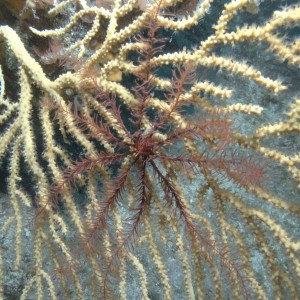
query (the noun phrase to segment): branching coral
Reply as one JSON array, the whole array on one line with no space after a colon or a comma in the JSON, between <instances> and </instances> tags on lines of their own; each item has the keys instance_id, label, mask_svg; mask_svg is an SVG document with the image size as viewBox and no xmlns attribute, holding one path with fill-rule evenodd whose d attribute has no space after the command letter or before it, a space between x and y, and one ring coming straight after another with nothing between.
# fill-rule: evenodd
<instances>
[{"instance_id":1,"label":"branching coral","mask_svg":"<svg viewBox=\"0 0 300 300\"><path fill-rule=\"evenodd\" d=\"M257 5L256 1L231 0L220 10L218 1L202 0L191 15L183 17L178 14L181 1L102 1L68 0L56 4L49 12L49 17L62 26L57 29L40 30L29 28L34 35L47 39L63 51L64 61L77 58L74 70L65 72L61 64L54 75L42 64L47 53L54 54L55 48L47 52L34 47L35 59L29 54L17 33L7 26L0 26L0 36L10 51L1 69L0 114L1 131L0 158L7 161L9 172L7 183L10 207L1 217L2 233L6 239L13 234L14 242L0 252L1 256L13 248L15 269L23 267L26 220L28 212L34 212L34 230L30 232L30 248L33 255L31 276L19 293L19 298L59 298L96 299L108 289L109 296L123 299L137 297L146 299L153 298L153 286L160 284L159 299L241 297L259 299L297 297L300 276L299 241L291 229L299 224L299 202L285 199L288 192L294 193L300 184L299 149L286 151L279 143L285 138L299 139L299 99L292 100L293 91L273 74L267 76L268 68L262 63L249 57L250 63L241 60L239 56L253 54L249 45L261 50L261 61L266 57L283 68L299 74L299 42L290 29L299 26L300 7L296 5L284 8L272 7L273 14L266 17L268 4ZM283 110L273 112L277 119L271 121L272 106L264 103L267 97L281 98L290 98ZM192 29L196 32L197 47L179 48L174 41L178 43L180 34L190 34ZM267 280L260 282L259 272L253 258L257 250L261 255ZM271 170L275 168L289 180L278 196L278 181ZM4 287L10 265L2 256L1 274ZM9 72L18 65L18 84L9 82ZM206 16L212 16L209 34L198 29L207 22ZM255 87L252 95L243 95L243 89L251 85ZM283 213L291 220L290 228L279 219ZM257 13L259 25L254 25L250 11ZM176 260L180 271L177 280L172 273L175 267ZM0 288L2 298L8 297L10 291ZM67 24L62 25L61 14L68 16ZM225 74L229 74L239 84L229 81Z\"/></svg>"}]
</instances>

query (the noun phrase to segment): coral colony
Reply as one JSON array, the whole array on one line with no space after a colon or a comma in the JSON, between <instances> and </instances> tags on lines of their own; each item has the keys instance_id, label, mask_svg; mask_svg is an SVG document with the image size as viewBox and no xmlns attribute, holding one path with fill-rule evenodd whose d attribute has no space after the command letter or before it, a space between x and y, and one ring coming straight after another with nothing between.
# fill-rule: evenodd
<instances>
[{"instance_id":1,"label":"coral colony","mask_svg":"<svg viewBox=\"0 0 300 300\"><path fill-rule=\"evenodd\" d=\"M296 299L300 292L299 230L300 142L300 101L295 92L292 74L299 77L300 51L299 35L300 5L282 7L277 2L267 3L254 0L220 1L216 0L90 1L85 0L39 1L27 0L4 5L15 17L16 27L0 26L1 49L0 84L0 137L1 185L8 196L1 198L0 299L290 299ZM294 141L287 151L280 146L290 139ZM280 81L281 70L286 70L286 77ZM283 104L274 109L281 98ZM267 57L272 64L266 64Z\"/></svg>"}]
</instances>

